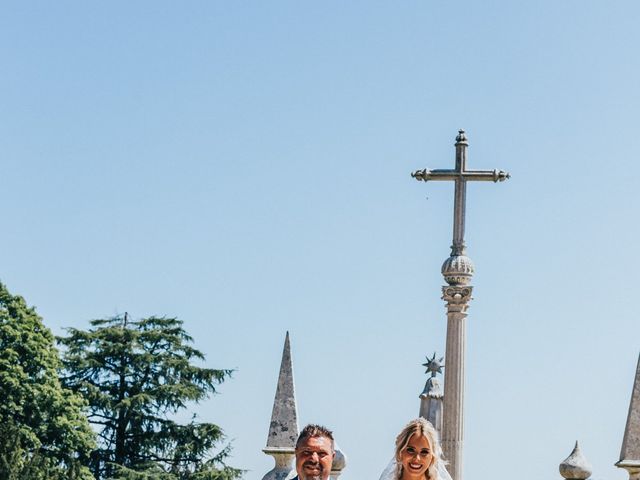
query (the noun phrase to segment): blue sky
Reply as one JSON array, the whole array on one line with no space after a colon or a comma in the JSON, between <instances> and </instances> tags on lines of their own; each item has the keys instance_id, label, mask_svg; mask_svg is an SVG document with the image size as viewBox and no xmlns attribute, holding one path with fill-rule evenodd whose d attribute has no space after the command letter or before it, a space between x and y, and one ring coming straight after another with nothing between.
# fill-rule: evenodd
<instances>
[{"instance_id":1,"label":"blue sky","mask_svg":"<svg viewBox=\"0 0 640 480\"><path fill-rule=\"evenodd\" d=\"M445 321L439 270L451 243L453 187L444 183L420 184L408 176L413 169L452 167L457 128L468 130L470 168L505 169L513 175L507 183L468 186L467 242L476 270L468 326L465 470L467 478L559 478L557 467L579 439L598 479L626 479L613 465L618 458L639 347L636 289L640 142L638 138L640 3L632 1L422 2L4 2L0 8L0 137L3 219L0 277L13 292L25 296L55 332L126 311L135 317L166 314L181 317L211 366L237 369L218 396L193 408L202 418L221 424L234 444L233 465L251 470L246 479L260 479L273 464L263 453L285 332L290 330L301 424L318 421L333 427L349 461L344 479L376 478L391 456L394 435L418 410L425 355L444 350Z\"/></svg>"}]
</instances>

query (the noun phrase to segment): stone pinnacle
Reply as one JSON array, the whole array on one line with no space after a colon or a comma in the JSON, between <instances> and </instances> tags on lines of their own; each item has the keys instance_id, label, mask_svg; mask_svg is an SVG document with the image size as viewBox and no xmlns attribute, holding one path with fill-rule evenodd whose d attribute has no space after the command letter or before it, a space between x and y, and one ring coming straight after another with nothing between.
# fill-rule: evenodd
<instances>
[{"instance_id":1,"label":"stone pinnacle","mask_svg":"<svg viewBox=\"0 0 640 480\"><path fill-rule=\"evenodd\" d=\"M625 431L620 455L620 459L616 466L627 470L637 476L640 472L640 359L639 357L628 413Z\"/></svg>"},{"instance_id":2,"label":"stone pinnacle","mask_svg":"<svg viewBox=\"0 0 640 480\"><path fill-rule=\"evenodd\" d=\"M293 452L299 431L297 417L297 407L295 393L292 362L290 348L289 332L287 332L285 340L277 387L274 402L266 447L264 452L271 451L288 451Z\"/></svg>"}]
</instances>

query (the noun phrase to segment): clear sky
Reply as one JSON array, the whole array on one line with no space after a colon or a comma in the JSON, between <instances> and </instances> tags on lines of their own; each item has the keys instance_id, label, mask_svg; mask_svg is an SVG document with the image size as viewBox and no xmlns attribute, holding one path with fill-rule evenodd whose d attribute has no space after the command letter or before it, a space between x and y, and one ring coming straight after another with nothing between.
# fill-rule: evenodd
<instances>
[{"instance_id":1,"label":"clear sky","mask_svg":"<svg viewBox=\"0 0 640 480\"><path fill-rule=\"evenodd\" d=\"M640 89L640 1L435 1L377 2L371 1L169 2L3 2L0 8L0 160L2 220L0 276L13 293L23 294L58 335L67 327L86 327L89 320L128 311L133 317L166 314L181 317L211 366L237 369L215 398L192 408L201 418L221 424L234 446L232 465L250 470L245 478L260 480L274 462L263 454L285 332L291 333L300 423L321 422L333 428L349 460L344 480L375 480L391 456L394 435L418 410L425 356L444 351L445 321L439 270L451 243L453 187L445 183L421 184L408 177L414 169L452 167L457 128L468 130L470 168L507 169L513 176L506 184L475 184L468 187L467 242L476 270L468 326L465 467L466 479L559 478L557 467L579 439L597 479L624 480L625 472L616 469L639 347L637 272Z\"/></svg>"}]
</instances>

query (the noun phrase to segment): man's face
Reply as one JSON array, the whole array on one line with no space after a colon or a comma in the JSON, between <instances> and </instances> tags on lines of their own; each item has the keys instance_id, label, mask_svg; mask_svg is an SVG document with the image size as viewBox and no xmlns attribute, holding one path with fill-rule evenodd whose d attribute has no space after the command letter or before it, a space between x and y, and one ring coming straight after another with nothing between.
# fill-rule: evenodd
<instances>
[{"instance_id":1,"label":"man's face","mask_svg":"<svg viewBox=\"0 0 640 480\"><path fill-rule=\"evenodd\" d=\"M333 460L335 453L332 448L330 439L325 437L310 437L301 443L296 450L296 469L300 480L327 480L329 477Z\"/></svg>"}]
</instances>

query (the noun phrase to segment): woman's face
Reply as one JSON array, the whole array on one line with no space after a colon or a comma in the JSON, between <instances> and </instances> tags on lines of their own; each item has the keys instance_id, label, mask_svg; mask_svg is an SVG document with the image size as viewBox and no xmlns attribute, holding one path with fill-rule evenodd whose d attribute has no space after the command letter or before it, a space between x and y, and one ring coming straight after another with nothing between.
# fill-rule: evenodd
<instances>
[{"instance_id":1,"label":"woman's face","mask_svg":"<svg viewBox=\"0 0 640 480\"><path fill-rule=\"evenodd\" d=\"M427 437L419 434L415 434L410 437L408 444L404 447L400 453L400 461L403 467L402 480L425 478L425 473L435 460L430 443Z\"/></svg>"}]
</instances>

